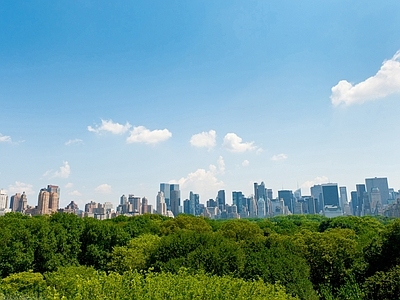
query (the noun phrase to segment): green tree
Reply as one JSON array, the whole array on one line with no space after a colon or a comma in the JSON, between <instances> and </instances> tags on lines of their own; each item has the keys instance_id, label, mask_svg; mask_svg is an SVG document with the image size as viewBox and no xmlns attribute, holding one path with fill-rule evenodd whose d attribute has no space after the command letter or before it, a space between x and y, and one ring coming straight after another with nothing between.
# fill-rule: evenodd
<instances>
[{"instance_id":1,"label":"green tree","mask_svg":"<svg viewBox=\"0 0 400 300\"><path fill-rule=\"evenodd\" d=\"M145 234L130 240L126 246L118 246L113 249L111 256L111 260L108 264L108 269L114 271L121 273L128 271L139 270L144 270L148 265L151 254L157 249L160 242L161 238L155 235Z\"/></svg>"}]
</instances>

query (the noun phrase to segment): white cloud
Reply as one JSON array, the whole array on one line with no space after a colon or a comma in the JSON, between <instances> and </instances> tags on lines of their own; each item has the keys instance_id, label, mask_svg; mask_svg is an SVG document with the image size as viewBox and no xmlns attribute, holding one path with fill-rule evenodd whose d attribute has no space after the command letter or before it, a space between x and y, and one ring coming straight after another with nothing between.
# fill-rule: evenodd
<instances>
[{"instance_id":1,"label":"white cloud","mask_svg":"<svg viewBox=\"0 0 400 300\"><path fill-rule=\"evenodd\" d=\"M68 183L65 185L65 189L66 187L68 189L73 187L73 183Z\"/></svg>"},{"instance_id":2,"label":"white cloud","mask_svg":"<svg viewBox=\"0 0 400 300\"><path fill-rule=\"evenodd\" d=\"M352 104L361 103L372 100L380 99L395 93L400 93L400 50L390 59L384 61L379 71L373 76L355 85L345 80L341 80L336 86L332 87L331 101L334 106L344 105L347 106Z\"/></svg>"},{"instance_id":3,"label":"white cloud","mask_svg":"<svg viewBox=\"0 0 400 300\"><path fill-rule=\"evenodd\" d=\"M217 178L214 170L197 169L196 171L190 173L185 177L183 177L177 181L171 181L171 183L175 182L179 183L181 189L187 192L192 191L195 193L199 193L203 197L205 197L205 201L210 198L214 198L218 190L224 187L224 183ZM185 195L180 196L185 198Z\"/></svg>"},{"instance_id":4,"label":"white cloud","mask_svg":"<svg viewBox=\"0 0 400 300\"><path fill-rule=\"evenodd\" d=\"M11 137L9 136L2 135L0 132L0 143L2 142L7 143L5 142L11 143L12 141Z\"/></svg>"},{"instance_id":5,"label":"white cloud","mask_svg":"<svg viewBox=\"0 0 400 300\"><path fill-rule=\"evenodd\" d=\"M10 195L14 195L16 193L20 193L22 194L24 192L28 195L36 194L35 193L33 189L33 185L24 183L22 182L16 181L14 184L10 185L9 184L8 192Z\"/></svg>"},{"instance_id":6,"label":"white cloud","mask_svg":"<svg viewBox=\"0 0 400 300\"><path fill-rule=\"evenodd\" d=\"M69 146L75 144L79 144L83 143L83 140L79 139L71 139L66 142L65 143L66 146Z\"/></svg>"},{"instance_id":7,"label":"white cloud","mask_svg":"<svg viewBox=\"0 0 400 300\"><path fill-rule=\"evenodd\" d=\"M63 164L64 165L60 167L59 170L54 173L53 177L62 178L68 178L71 173L71 170L69 165L67 161L64 161Z\"/></svg>"},{"instance_id":8,"label":"white cloud","mask_svg":"<svg viewBox=\"0 0 400 300\"><path fill-rule=\"evenodd\" d=\"M224 160L222 156L219 156L218 160L217 161L218 170L222 175L225 171L225 164Z\"/></svg>"},{"instance_id":9,"label":"white cloud","mask_svg":"<svg viewBox=\"0 0 400 300\"><path fill-rule=\"evenodd\" d=\"M244 160L242 163L242 166L245 167L249 166L249 161L248 160Z\"/></svg>"},{"instance_id":10,"label":"white cloud","mask_svg":"<svg viewBox=\"0 0 400 300\"><path fill-rule=\"evenodd\" d=\"M190 144L195 147L202 147L210 149L216 146L216 132L215 130L211 130L208 132L203 132L196 134L193 135L190 140Z\"/></svg>"},{"instance_id":11,"label":"white cloud","mask_svg":"<svg viewBox=\"0 0 400 300\"><path fill-rule=\"evenodd\" d=\"M96 125L95 127L89 126L87 127L88 131L97 133L108 132L114 134L122 134L127 132L131 127L131 126L128 122L124 125L118 123L114 123L111 119L109 120L101 120L101 124L100 126Z\"/></svg>"},{"instance_id":12,"label":"white cloud","mask_svg":"<svg viewBox=\"0 0 400 300\"><path fill-rule=\"evenodd\" d=\"M312 180L307 181L302 184L301 187L303 189L305 189L306 193L309 193L311 191L309 190L312 186L329 182L328 177L324 176L320 176L318 177L317 177Z\"/></svg>"},{"instance_id":13,"label":"white cloud","mask_svg":"<svg viewBox=\"0 0 400 300\"><path fill-rule=\"evenodd\" d=\"M69 193L68 194L72 196L76 196L79 197L83 195L79 192L80 191L75 190Z\"/></svg>"},{"instance_id":14,"label":"white cloud","mask_svg":"<svg viewBox=\"0 0 400 300\"><path fill-rule=\"evenodd\" d=\"M236 153L248 151L259 150L261 149L255 146L254 147L254 142L242 142L242 138L241 138L234 133L229 133L225 135L223 142L223 146L228 150L232 152L236 152Z\"/></svg>"},{"instance_id":15,"label":"white cloud","mask_svg":"<svg viewBox=\"0 0 400 300\"><path fill-rule=\"evenodd\" d=\"M103 184L99 185L99 186L95 188L95 192L101 194L110 194L112 192L111 187L111 185L107 184Z\"/></svg>"},{"instance_id":16,"label":"white cloud","mask_svg":"<svg viewBox=\"0 0 400 300\"><path fill-rule=\"evenodd\" d=\"M289 157L286 154L282 153L281 154L275 155L272 156L271 160L276 161L282 161L287 159Z\"/></svg>"},{"instance_id":17,"label":"white cloud","mask_svg":"<svg viewBox=\"0 0 400 300\"><path fill-rule=\"evenodd\" d=\"M172 135L172 134L169 130L165 129L161 130L155 130L151 131L143 126L136 126L138 127L134 127L126 141L128 142L126 143L136 143L155 144L169 139Z\"/></svg>"}]
</instances>

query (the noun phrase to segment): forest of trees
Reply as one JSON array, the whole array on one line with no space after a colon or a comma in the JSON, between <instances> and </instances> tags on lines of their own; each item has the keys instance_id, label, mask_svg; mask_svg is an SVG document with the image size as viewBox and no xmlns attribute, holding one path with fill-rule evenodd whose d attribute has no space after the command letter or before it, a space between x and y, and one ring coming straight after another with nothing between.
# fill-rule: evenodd
<instances>
[{"instance_id":1,"label":"forest of trees","mask_svg":"<svg viewBox=\"0 0 400 300\"><path fill-rule=\"evenodd\" d=\"M339 217L331 219L316 215L297 215L267 219L237 220L212 220L181 214L176 219L153 215L130 217L120 216L114 219L101 221L91 218L79 218L72 214L56 214L45 216L30 217L10 212L0 219L0 299L215 299L395 299L400 299L400 220L370 217Z\"/></svg>"}]
</instances>

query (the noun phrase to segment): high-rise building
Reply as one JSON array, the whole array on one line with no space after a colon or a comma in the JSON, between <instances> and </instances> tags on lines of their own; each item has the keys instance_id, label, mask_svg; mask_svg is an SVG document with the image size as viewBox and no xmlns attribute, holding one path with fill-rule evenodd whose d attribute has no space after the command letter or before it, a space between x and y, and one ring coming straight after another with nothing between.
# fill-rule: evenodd
<instances>
[{"instance_id":1,"label":"high-rise building","mask_svg":"<svg viewBox=\"0 0 400 300\"><path fill-rule=\"evenodd\" d=\"M236 206L239 214L242 213L243 209L243 208L247 207L247 206L245 202L245 198L242 192L240 191L233 191L232 194L232 204Z\"/></svg>"},{"instance_id":2,"label":"high-rise building","mask_svg":"<svg viewBox=\"0 0 400 300\"><path fill-rule=\"evenodd\" d=\"M128 196L128 200L129 204L131 204L129 211L129 213L134 213L132 214L140 215L141 213L141 198L137 196L132 195L134 194L129 194Z\"/></svg>"},{"instance_id":3,"label":"high-rise building","mask_svg":"<svg viewBox=\"0 0 400 300\"><path fill-rule=\"evenodd\" d=\"M148 199L145 197L142 198L141 208L141 212L142 214L151 213L150 211L149 213L148 204Z\"/></svg>"},{"instance_id":4,"label":"high-rise building","mask_svg":"<svg viewBox=\"0 0 400 300\"><path fill-rule=\"evenodd\" d=\"M48 190L44 188L40 190L38 198L38 210L40 215L50 214L49 207L50 193L47 191Z\"/></svg>"},{"instance_id":5,"label":"high-rise building","mask_svg":"<svg viewBox=\"0 0 400 300\"><path fill-rule=\"evenodd\" d=\"M20 205L21 194L19 193L14 194L16 195L11 196L10 201L10 207L9 207L13 212L17 212Z\"/></svg>"},{"instance_id":6,"label":"high-rise building","mask_svg":"<svg viewBox=\"0 0 400 300\"><path fill-rule=\"evenodd\" d=\"M127 197L124 195L123 194L120 198L120 205L123 205L127 203L128 201Z\"/></svg>"},{"instance_id":7,"label":"high-rise building","mask_svg":"<svg viewBox=\"0 0 400 300\"><path fill-rule=\"evenodd\" d=\"M376 187L371 189L369 200L370 200L370 214L373 215L377 215L382 213L381 208L382 207L381 194L379 188Z\"/></svg>"},{"instance_id":8,"label":"high-rise building","mask_svg":"<svg viewBox=\"0 0 400 300\"><path fill-rule=\"evenodd\" d=\"M171 208L170 201L170 184L166 183L161 183L160 186L160 191L163 192L164 197L167 209L168 210L172 209Z\"/></svg>"},{"instance_id":9,"label":"high-rise building","mask_svg":"<svg viewBox=\"0 0 400 300\"><path fill-rule=\"evenodd\" d=\"M171 210L175 218L180 212L179 210L181 205L180 202L180 194L179 185L175 184L175 188L170 190L170 196ZM172 188L172 185L171 186Z\"/></svg>"},{"instance_id":10,"label":"high-rise building","mask_svg":"<svg viewBox=\"0 0 400 300\"><path fill-rule=\"evenodd\" d=\"M322 192L324 207L328 205L331 206L340 207L338 189L338 185L335 183L330 183L326 184L322 184Z\"/></svg>"},{"instance_id":11,"label":"high-rise building","mask_svg":"<svg viewBox=\"0 0 400 300\"><path fill-rule=\"evenodd\" d=\"M55 212L57 212L59 208L59 204L60 190L59 186L53 185L48 185L47 188L47 192L49 192L49 211L50 213Z\"/></svg>"},{"instance_id":12,"label":"high-rise building","mask_svg":"<svg viewBox=\"0 0 400 300\"><path fill-rule=\"evenodd\" d=\"M5 191L1 189L0 192L0 210L3 210L8 209L8 196Z\"/></svg>"},{"instance_id":13,"label":"high-rise building","mask_svg":"<svg viewBox=\"0 0 400 300\"><path fill-rule=\"evenodd\" d=\"M273 190L271 189L267 189L267 198L271 200L273 200Z\"/></svg>"},{"instance_id":14,"label":"high-rise building","mask_svg":"<svg viewBox=\"0 0 400 300\"><path fill-rule=\"evenodd\" d=\"M288 209L292 214L293 212L294 207L293 202L294 204L293 197L293 192L290 190L282 190L278 191L278 200L283 199L285 207L286 205Z\"/></svg>"},{"instance_id":15,"label":"high-rise building","mask_svg":"<svg viewBox=\"0 0 400 300\"><path fill-rule=\"evenodd\" d=\"M373 188L378 188L381 196L382 205L384 205L388 204L388 200L390 199L388 183L388 181L386 177L382 178L374 177L376 178L369 178L365 179L366 191L368 194L370 200L370 194Z\"/></svg>"},{"instance_id":16,"label":"high-rise building","mask_svg":"<svg viewBox=\"0 0 400 300\"><path fill-rule=\"evenodd\" d=\"M265 202L268 197L267 196L267 190L264 182L261 182L259 185L256 181L254 184L254 195L255 199L257 199L256 201L261 198L264 199Z\"/></svg>"},{"instance_id":17,"label":"high-rise building","mask_svg":"<svg viewBox=\"0 0 400 300\"><path fill-rule=\"evenodd\" d=\"M364 194L366 194L366 188L365 184L356 184L357 198L357 210L355 215L357 216L361 216L363 211L364 203Z\"/></svg>"},{"instance_id":18,"label":"high-rise building","mask_svg":"<svg viewBox=\"0 0 400 300\"><path fill-rule=\"evenodd\" d=\"M221 212L225 210L226 201L225 198L225 190L219 190L217 195L217 199L218 207Z\"/></svg>"},{"instance_id":19,"label":"high-rise building","mask_svg":"<svg viewBox=\"0 0 400 300\"><path fill-rule=\"evenodd\" d=\"M266 216L266 204L264 199L263 198L259 198L257 202L257 217L260 218L265 218Z\"/></svg>"},{"instance_id":20,"label":"high-rise building","mask_svg":"<svg viewBox=\"0 0 400 300\"><path fill-rule=\"evenodd\" d=\"M358 209L358 198L357 191L351 191L351 211L352 215L357 216L358 214L357 215Z\"/></svg>"},{"instance_id":21,"label":"high-rise building","mask_svg":"<svg viewBox=\"0 0 400 300\"><path fill-rule=\"evenodd\" d=\"M158 214L165 216L167 215L167 210L165 201L164 194L161 190L160 192L158 192L156 199L156 209Z\"/></svg>"},{"instance_id":22,"label":"high-rise building","mask_svg":"<svg viewBox=\"0 0 400 300\"><path fill-rule=\"evenodd\" d=\"M347 188L344 186L340 187L339 186L340 200L340 204L342 208L343 212L345 207L347 205L348 205Z\"/></svg>"},{"instance_id":23,"label":"high-rise building","mask_svg":"<svg viewBox=\"0 0 400 300\"><path fill-rule=\"evenodd\" d=\"M323 211L322 186L320 185L314 185L314 186L310 188L311 195L317 203L315 209L316 207L316 213Z\"/></svg>"}]
</instances>

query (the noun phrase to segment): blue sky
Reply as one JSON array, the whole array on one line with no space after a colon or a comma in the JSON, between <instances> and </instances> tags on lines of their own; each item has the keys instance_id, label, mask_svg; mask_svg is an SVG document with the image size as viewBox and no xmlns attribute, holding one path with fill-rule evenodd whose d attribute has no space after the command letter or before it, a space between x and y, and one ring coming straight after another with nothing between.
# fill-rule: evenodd
<instances>
[{"instance_id":1,"label":"blue sky","mask_svg":"<svg viewBox=\"0 0 400 300\"><path fill-rule=\"evenodd\" d=\"M75 200L81 206L91 200L117 202L122 193L145 196L154 204L160 182L180 182L181 198L186 199L190 190L200 194L201 203L215 196L219 189L226 189L229 203L232 190L241 190L246 194L252 194L252 183L261 181L274 190L303 188L303 194L308 194L308 187L314 183L335 182L347 186L349 192L366 177L387 176L391 187L400 189L398 153L400 127L397 120L400 113L400 1L220 1L5 1L0 6L0 186L10 194L27 191L29 205L36 205L38 191L49 183L61 186L61 206Z\"/></svg>"}]
</instances>

